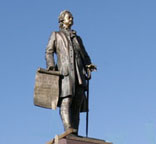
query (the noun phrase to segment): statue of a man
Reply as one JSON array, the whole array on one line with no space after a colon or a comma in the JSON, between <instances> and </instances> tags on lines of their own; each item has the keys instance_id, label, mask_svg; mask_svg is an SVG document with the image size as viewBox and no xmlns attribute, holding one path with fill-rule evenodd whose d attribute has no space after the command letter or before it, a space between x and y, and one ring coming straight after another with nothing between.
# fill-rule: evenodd
<instances>
[{"instance_id":1,"label":"statue of a man","mask_svg":"<svg viewBox=\"0 0 156 144\"><path fill-rule=\"evenodd\" d=\"M46 55L47 69L50 70L57 70L61 72L62 77L60 77L60 90L58 106L60 107L60 114L64 127L65 131L71 128L75 129L75 131L72 135L78 135L79 119L80 112L86 112L87 110L85 92L87 89L87 85L86 80L91 78L91 71L95 70L96 68L91 62L90 58L87 53L84 47L81 39L71 27L73 24L73 17L70 11L65 10L60 13L59 20L59 24L60 30L56 32L53 32L51 36L50 37L46 50ZM55 64L54 56L54 52L57 56L57 63Z\"/></svg>"}]
</instances>

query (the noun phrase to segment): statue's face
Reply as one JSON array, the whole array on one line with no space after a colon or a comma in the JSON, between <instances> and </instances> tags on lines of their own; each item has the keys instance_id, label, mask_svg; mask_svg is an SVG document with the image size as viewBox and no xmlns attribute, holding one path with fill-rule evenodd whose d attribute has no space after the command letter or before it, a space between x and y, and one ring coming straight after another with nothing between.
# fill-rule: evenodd
<instances>
[{"instance_id":1,"label":"statue's face","mask_svg":"<svg viewBox=\"0 0 156 144\"><path fill-rule=\"evenodd\" d=\"M66 13L64 17L63 23L65 28L70 28L71 27L73 23L73 19L70 15L69 13Z\"/></svg>"}]
</instances>

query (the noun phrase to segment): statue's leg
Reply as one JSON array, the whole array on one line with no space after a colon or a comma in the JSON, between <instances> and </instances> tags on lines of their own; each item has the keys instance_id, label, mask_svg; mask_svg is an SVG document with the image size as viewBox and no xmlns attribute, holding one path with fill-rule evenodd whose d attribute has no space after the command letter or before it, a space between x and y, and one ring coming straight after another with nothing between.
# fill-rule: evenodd
<instances>
[{"instance_id":1,"label":"statue's leg","mask_svg":"<svg viewBox=\"0 0 156 144\"><path fill-rule=\"evenodd\" d=\"M80 110L81 106L84 96L84 88L80 86L79 85L76 89L76 92L74 97L73 98L71 108L71 114L72 116L71 117L72 121L71 119L72 123L72 128L76 129L77 131L76 135L77 134L78 136L78 132L80 117Z\"/></svg>"},{"instance_id":2,"label":"statue's leg","mask_svg":"<svg viewBox=\"0 0 156 144\"><path fill-rule=\"evenodd\" d=\"M64 127L64 129L65 131L69 129L70 127L71 129L71 111L70 107L71 107L72 98L70 97L66 97L61 99L60 110L60 114Z\"/></svg>"}]
</instances>

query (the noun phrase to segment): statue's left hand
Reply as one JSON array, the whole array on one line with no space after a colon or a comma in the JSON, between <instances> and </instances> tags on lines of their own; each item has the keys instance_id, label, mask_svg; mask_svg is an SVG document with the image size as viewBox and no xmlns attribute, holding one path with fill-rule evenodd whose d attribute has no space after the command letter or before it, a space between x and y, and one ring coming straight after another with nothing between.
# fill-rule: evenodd
<instances>
[{"instance_id":1,"label":"statue's left hand","mask_svg":"<svg viewBox=\"0 0 156 144\"><path fill-rule=\"evenodd\" d=\"M89 68L91 72L94 71L98 70L97 69L97 67L93 64L89 64L91 65L87 65L87 68Z\"/></svg>"}]
</instances>

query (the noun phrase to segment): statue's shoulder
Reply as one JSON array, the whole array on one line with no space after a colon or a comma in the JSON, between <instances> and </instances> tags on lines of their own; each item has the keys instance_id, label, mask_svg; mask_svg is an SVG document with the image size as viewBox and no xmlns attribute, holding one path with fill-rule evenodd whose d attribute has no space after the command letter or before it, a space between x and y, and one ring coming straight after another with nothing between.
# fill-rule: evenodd
<instances>
[{"instance_id":1,"label":"statue's shoulder","mask_svg":"<svg viewBox=\"0 0 156 144\"><path fill-rule=\"evenodd\" d=\"M57 36L61 34L61 32L59 31L52 31L51 33L51 37L54 37L56 39Z\"/></svg>"},{"instance_id":2,"label":"statue's shoulder","mask_svg":"<svg viewBox=\"0 0 156 144\"><path fill-rule=\"evenodd\" d=\"M52 31L51 34L55 34L59 33L59 31Z\"/></svg>"},{"instance_id":3,"label":"statue's shoulder","mask_svg":"<svg viewBox=\"0 0 156 144\"><path fill-rule=\"evenodd\" d=\"M73 35L74 34L77 34L76 30L72 30Z\"/></svg>"},{"instance_id":4,"label":"statue's shoulder","mask_svg":"<svg viewBox=\"0 0 156 144\"><path fill-rule=\"evenodd\" d=\"M65 34L61 31L56 31L52 32L56 34L54 35L60 35Z\"/></svg>"}]
</instances>

